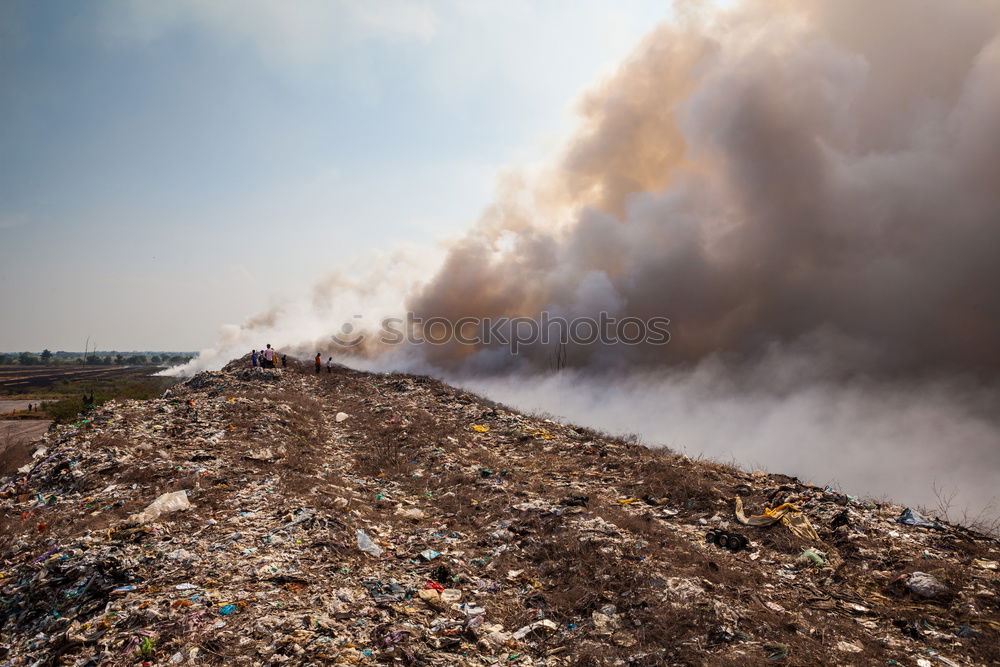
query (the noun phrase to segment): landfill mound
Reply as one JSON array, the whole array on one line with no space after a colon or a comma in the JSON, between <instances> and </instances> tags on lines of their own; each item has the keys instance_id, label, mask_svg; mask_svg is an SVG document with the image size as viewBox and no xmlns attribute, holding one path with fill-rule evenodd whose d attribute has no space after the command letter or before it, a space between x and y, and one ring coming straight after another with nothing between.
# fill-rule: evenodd
<instances>
[{"instance_id":1,"label":"landfill mound","mask_svg":"<svg viewBox=\"0 0 1000 667\"><path fill-rule=\"evenodd\" d=\"M1000 664L1000 544L994 539L893 504L855 499L781 475L750 473L511 410L422 376L360 373L343 367L318 374L294 361L287 369L258 369L239 359L220 372L200 373L152 401L111 401L7 461L0 488L0 665L192 664L617 665L875 664Z\"/></svg>"}]
</instances>

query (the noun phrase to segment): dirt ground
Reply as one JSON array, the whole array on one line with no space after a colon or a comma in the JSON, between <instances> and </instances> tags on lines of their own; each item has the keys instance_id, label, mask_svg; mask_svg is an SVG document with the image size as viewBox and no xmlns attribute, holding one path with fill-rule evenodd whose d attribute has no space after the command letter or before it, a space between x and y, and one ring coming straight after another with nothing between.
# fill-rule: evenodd
<instances>
[{"instance_id":1,"label":"dirt ground","mask_svg":"<svg viewBox=\"0 0 1000 667\"><path fill-rule=\"evenodd\" d=\"M5 445L13 441L33 441L41 437L48 429L52 420L4 420L0 422L0 453Z\"/></svg>"},{"instance_id":2,"label":"dirt ground","mask_svg":"<svg viewBox=\"0 0 1000 667\"><path fill-rule=\"evenodd\" d=\"M21 466L30 460L31 453L35 447L32 443L41 438L48 430L52 420L0 420L0 475L12 474Z\"/></svg>"},{"instance_id":3,"label":"dirt ground","mask_svg":"<svg viewBox=\"0 0 1000 667\"><path fill-rule=\"evenodd\" d=\"M0 414L5 414L28 409L29 404L36 406L41 402L38 400L5 400L0 400Z\"/></svg>"}]
</instances>

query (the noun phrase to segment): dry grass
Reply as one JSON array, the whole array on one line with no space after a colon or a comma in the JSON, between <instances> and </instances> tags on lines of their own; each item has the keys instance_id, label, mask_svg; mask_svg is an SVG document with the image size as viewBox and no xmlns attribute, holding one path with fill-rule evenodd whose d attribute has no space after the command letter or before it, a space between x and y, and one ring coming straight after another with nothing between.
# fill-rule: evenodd
<instances>
[{"instance_id":1,"label":"dry grass","mask_svg":"<svg viewBox=\"0 0 1000 667\"><path fill-rule=\"evenodd\" d=\"M627 488L632 495L646 499L668 499L672 506L682 509L699 511L713 509L718 501L726 496L706 478L704 471L697 469L682 457L668 452L650 451L637 464L635 474L631 476L632 482Z\"/></svg>"},{"instance_id":2,"label":"dry grass","mask_svg":"<svg viewBox=\"0 0 1000 667\"><path fill-rule=\"evenodd\" d=\"M664 599L661 583L649 575L637 553L626 547L619 556L620 545L609 549L598 541L583 538L567 524L565 517L530 515L512 527L520 537L521 551L516 560L498 562L497 568L503 571L507 566L531 564L530 578L536 581L537 592L526 597L520 606L498 609L498 619L507 627L519 627L543 616L562 624L574 624L586 630L594 627L594 613L613 604L615 622L620 623L623 631L613 632L606 643L598 645L572 645L575 664L607 664L611 661L648 654L649 662L633 662L629 664L662 664L668 656L678 657L684 653L682 643L695 639L706 624L714 621L714 611L694 605L675 605ZM615 645L617 636L634 638L635 645L625 646ZM544 649L557 648L563 640L553 639Z\"/></svg>"}]
</instances>

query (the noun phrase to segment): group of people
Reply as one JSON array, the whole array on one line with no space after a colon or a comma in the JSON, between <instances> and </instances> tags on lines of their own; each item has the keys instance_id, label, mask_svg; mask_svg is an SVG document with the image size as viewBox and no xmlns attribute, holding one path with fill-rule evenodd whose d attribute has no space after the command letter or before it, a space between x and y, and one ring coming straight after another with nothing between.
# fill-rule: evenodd
<instances>
[{"instance_id":1,"label":"group of people","mask_svg":"<svg viewBox=\"0 0 1000 667\"><path fill-rule=\"evenodd\" d=\"M252 367L271 368L275 368L279 359L282 367L287 367L287 355L283 354L279 355L276 350L272 348L268 343L264 349L259 352L256 349L252 350L251 359Z\"/></svg>"},{"instance_id":2,"label":"group of people","mask_svg":"<svg viewBox=\"0 0 1000 667\"><path fill-rule=\"evenodd\" d=\"M321 356L318 351L315 358L315 371L317 374L321 373L323 363ZM334 363L332 357L329 357L326 363L327 372L331 374L333 369Z\"/></svg>"},{"instance_id":3,"label":"group of people","mask_svg":"<svg viewBox=\"0 0 1000 667\"><path fill-rule=\"evenodd\" d=\"M278 353L270 344L267 344L265 349L259 350L253 349L251 355L251 363L252 367L271 368L275 368L280 360L281 367L287 367L287 355ZM317 352L315 359L315 373L321 373L323 366L321 354ZM331 373L335 365L331 355L326 362L327 373Z\"/></svg>"}]
</instances>

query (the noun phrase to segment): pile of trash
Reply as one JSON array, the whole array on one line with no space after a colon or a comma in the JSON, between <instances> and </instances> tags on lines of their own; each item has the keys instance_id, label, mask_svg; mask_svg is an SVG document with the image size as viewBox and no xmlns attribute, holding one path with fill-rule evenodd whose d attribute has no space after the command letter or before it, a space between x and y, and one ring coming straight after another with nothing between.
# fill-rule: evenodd
<instances>
[{"instance_id":1,"label":"pile of trash","mask_svg":"<svg viewBox=\"0 0 1000 667\"><path fill-rule=\"evenodd\" d=\"M782 475L746 472L511 410L422 376L360 373L343 367L317 374L293 361L286 369L253 369L239 359L222 371L201 373L151 401L112 401L44 437L0 484L0 665L194 664L627 665L784 663L799 664L983 665L1000 663L1000 542L901 506L850 497Z\"/></svg>"}]
</instances>

